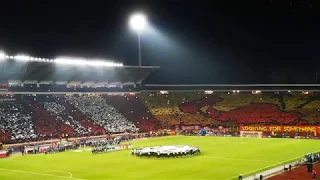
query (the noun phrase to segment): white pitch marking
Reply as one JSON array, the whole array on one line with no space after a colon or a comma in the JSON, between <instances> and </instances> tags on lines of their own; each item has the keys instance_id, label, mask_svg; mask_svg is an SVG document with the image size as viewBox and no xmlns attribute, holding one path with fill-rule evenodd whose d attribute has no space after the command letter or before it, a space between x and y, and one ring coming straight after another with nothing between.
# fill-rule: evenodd
<instances>
[{"instance_id":1,"label":"white pitch marking","mask_svg":"<svg viewBox=\"0 0 320 180\"><path fill-rule=\"evenodd\" d=\"M301 157L303 156L300 156L287 160L276 163L272 165L257 169L253 171L243 174L241 175L245 175L257 172L258 174L260 170L262 170L273 167L276 165L282 164L289 161L297 159L300 157ZM232 177L225 180L230 180L238 178L238 176L236 176Z\"/></svg>"},{"instance_id":2,"label":"white pitch marking","mask_svg":"<svg viewBox=\"0 0 320 180\"><path fill-rule=\"evenodd\" d=\"M73 174L72 176L72 173L63 171L45 171L48 172L53 172L64 173L69 175L69 178L72 178Z\"/></svg>"},{"instance_id":3,"label":"white pitch marking","mask_svg":"<svg viewBox=\"0 0 320 180\"><path fill-rule=\"evenodd\" d=\"M0 168L0 171L8 171L20 173L30 174L44 176L49 176L59 178L71 179L78 180L84 180L84 179L69 177L64 176L52 175L54 174L41 173L26 171L17 170L13 169ZM71 172L70 174L72 175Z\"/></svg>"}]
</instances>

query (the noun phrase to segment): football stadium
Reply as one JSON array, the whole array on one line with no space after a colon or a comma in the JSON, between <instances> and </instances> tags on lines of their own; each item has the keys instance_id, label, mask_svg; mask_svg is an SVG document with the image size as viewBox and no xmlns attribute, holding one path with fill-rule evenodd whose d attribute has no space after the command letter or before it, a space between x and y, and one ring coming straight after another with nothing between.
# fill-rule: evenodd
<instances>
[{"instance_id":1,"label":"football stadium","mask_svg":"<svg viewBox=\"0 0 320 180\"><path fill-rule=\"evenodd\" d=\"M132 44L130 37L123 34L123 26L116 23L133 5L124 1L97 5L66 2L58 5L52 2L42 6L36 3L14 3L5 7L1 12L6 15L0 30L0 180L71 180L164 179L257 180L319 180L317 173L320 167L320 88L317 63L308 63L307 58L319 60L319 55L310 53L315 49L316 38L312 33L318 34L320 27L318 22L313 26L316 3L292 0L279 5L277 1L269 0L255 6L248 5L246 15L240 16L237 9L246 9L241 2L224 4L218 0L214 8L209 4L192 2L174 3L155 2L146 9L154 21L153 25L145 14L139 11L128 18L127 24L134 34L136 50L127 50ZM300 14L297 21L287 18L302 12L306 7L310 17L306 24ZM294 65L306 71L304 75L294 72ZM300 28L299 23L303 28L304 36L293 30ZM262 14L249 18L247 12L254 12ZM288 10L282 17L283 6ZM184 37L185 41L177 41L178 37ZM108 53L115 58L106 58ZM208 17L201 21L199 17ZM151 35L159 39L150 39Z\"/></svg>"},{"instance_id":2,"label":"football stadium","mask_svg":"<svg viewBox=\"0 0 320 180\"><path fill-rule=\"evenodd\" d=\"M137 179L220 179L229 180L242 178L247 180L263 177L277 179L288 171L309 170L318 166L320 148L318 141L320 130L318 125L320 98L317 84L293 84L201 85L168 85L144 84L143 80L151 73L161 67L135 66L125 66L119 63L78 59L49 59L18 55L12 56L4 54L2 59L0 112L1 144L0 174L1 179Z\"/></svg>"}]
</instances>

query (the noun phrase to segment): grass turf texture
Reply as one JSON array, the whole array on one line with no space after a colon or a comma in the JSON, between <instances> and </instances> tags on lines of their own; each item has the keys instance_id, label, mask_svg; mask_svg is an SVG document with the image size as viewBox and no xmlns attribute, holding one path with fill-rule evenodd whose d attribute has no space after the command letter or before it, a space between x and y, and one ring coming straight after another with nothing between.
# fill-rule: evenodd
<instances>
[{"instance_id":1,"label":"grass turf texture","mask_svg":"<svg viewBox=\"0 0 320 180\"><path fill-rule=\"evenodd\" d=\"M109 179L215 179L219 180L234 179L240 174L253 173L253 171L258 170L275 165L279 165L285 161L301 156L307 153L320 151L320 141L312 140L286 139L264 139L209 137L172 136L170 137L155 138L146 140L137 140L133 142L134 147L164 145L190 145L200 147L202 153L194 156L174 158L154 158L130 156L132 150L127 150L93 155L90 151L85 149L81 152L75 152L71 151L62 153L43 155L18 156L2 159L0 159L0 180L27 179L43 179L47 180L56 179L84 180Z\"/></svg>"}]
</instances>

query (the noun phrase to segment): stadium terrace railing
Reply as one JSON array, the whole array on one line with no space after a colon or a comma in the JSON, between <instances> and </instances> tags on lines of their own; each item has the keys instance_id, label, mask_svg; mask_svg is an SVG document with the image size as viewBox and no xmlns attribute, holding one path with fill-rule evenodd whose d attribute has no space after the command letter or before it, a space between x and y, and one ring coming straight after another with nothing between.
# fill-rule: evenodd
<instances>
[{"instance_id":1,"label":"stadium terrace railing","mask_svg":"<svg viewBox=\"0 0 320 180\"><path fill-rule=\"evenodd\" d=\"M7 148L11 148L23 146L35 145L39 145L51 143L56 143L61 141L61 139L50 139L52 140L39 141L29 142L13 144L4 144L3 146ZM115 137L122 136L133 135L131 136L143 135L143 133L137 134L125 133L122 133L118 134L105 135L95 136L80 137L74 138L69 138L69 141L78 140L87 140L99 138Z\"/></svg>"},{"instance_id":2,"label":"stadium terrace railing","mask_svg":"<svg viewBox=\"0 0 320 180\"><path fill-rule=\"evenodd\" d=\"M251 172L245 174L241 174L244 176L243 180L258 180L261 174L265 179L265 177L269 177L276 174L277 173L279 173L289 168L290 164L293 167L298 166L307 162L307 159L303 156L295 158L282 162L280 162L276 164Z\"/></svg>"},{"instance_id":3,"label":"stadium terrace railing","mask_svg":"<svg viewBox=\"0 0 320 180\"><path fill-rule=\"evenodd\" d=\"M61 92L63 91L59 92L1 92L0 90L0 94L9 95L21 94L25 95L36 94L40 95L44 94L53 95L58 95L62 94L63 95L68 94L66 95L81 94L98 94L103 95L101 94L114 95L118 95L129 94L133 94L140 93L140 91L136 91L118 92Z\"/></svg>"},{"instance_id":4,"label":"stadium terrace railing","mask_svg":"<svg viewBox=\"0 0 320 180\"><path fill-rule=\"evenodd\" d=\"M229 91L238 90L242 92L250 92L259 90L263 92L289 92L287 91L295 92L310 91L315 92L319 92L319 90L320 84L144 84L142 93L143 92L166 91L175 92L179 92L202 91L207 91L224 92Z\"/></svg>"}]
</instances>

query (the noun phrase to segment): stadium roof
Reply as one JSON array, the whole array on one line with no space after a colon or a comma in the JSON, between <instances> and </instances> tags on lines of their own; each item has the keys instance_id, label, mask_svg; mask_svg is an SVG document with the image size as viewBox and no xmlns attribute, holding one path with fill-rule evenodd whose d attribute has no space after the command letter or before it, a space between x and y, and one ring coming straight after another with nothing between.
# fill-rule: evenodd
<instances>
[{"instance_id":1,"label":"stadium roof","mask_svg":"<svg viewBox=\"0 0 320 180\"><path fill-rule=\"evenodd\" d=\"M110 84L115 83L126 84L141 83L149 74L151 72L160 67L156 66L125 66L121 65L117 66L101 66L97 65L93 66L88 65L68 64L64 64L50 63L46 61L29 61L25 62L11 61L1 61L0 64L0 74L0 81L4 81L24 83L30 83L48 84L52 82L68 82L66 83L75 82L80 82L90 84Z\"/></svg>"}]
</instances>

